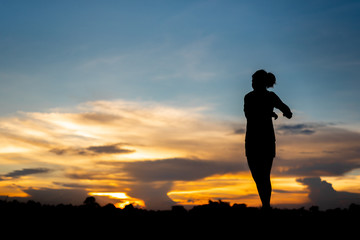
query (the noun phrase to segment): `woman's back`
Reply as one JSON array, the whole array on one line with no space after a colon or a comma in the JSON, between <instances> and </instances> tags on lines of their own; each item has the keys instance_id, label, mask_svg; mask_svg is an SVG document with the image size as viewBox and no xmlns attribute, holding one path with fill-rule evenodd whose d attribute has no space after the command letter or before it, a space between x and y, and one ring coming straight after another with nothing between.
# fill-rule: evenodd
<instances>
[{"instance_id":1,"label":"woman's back","mask_svg":"<svg viewBox=\"0 0 360 240\"><path fill-rule=\"evenodd\" d=\"M244 110L247 121L246 141L256 140L262 140L275 141L275 136L272 121L272 115L274 108L278 106L278 101L281 101L275 93L266 90L264 91L253 91L249 93L245 96L244 103Z\"/></svg>"}]
</instances>

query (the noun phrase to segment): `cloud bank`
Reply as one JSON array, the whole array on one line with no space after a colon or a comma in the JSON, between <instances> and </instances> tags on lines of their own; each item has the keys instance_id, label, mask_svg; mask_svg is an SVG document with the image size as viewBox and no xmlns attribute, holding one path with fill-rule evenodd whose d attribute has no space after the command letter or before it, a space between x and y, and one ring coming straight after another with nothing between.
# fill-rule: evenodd
<instances>
[{"instance_id":1,"label":"cloud bank","mask_svg":"<svg viewBox=\"0 0 360 240\"><path fill-rule=\"evenodd\" d=\"M337 191L333 188L332 184L324 180L323 181L318 177L314 178L309 178L297 179L297 181L303 184L308 187L309 193L309 204L312 205L320 206L325 209L342 208L347 208L351 203L355 203L360 204L360 193L352 193L344 191Z\"/></svg>"},{"instance_id":2,"label":"cloud bank","mask_svg":"<svg viewBox=\"0 0 360 240\"><path fill-rule=\"evenodd\" d=\"M197 199L214 198L235 199L231 201L255 201L256 192L247 167L244 149L245 122L240 119L228 120L211 118L206 112L206 106L195 108L186 108L172 107L149 102L133 102L118 100L88 102L69 109L55 109L44 112L28 112L0 119L0 155L2 159L0 178L0 195L19 196L32 196L47 199L42 192L65 192L81 197L84 193L123 192L132 198L142 199L148 207L167 207L182 199L180 203L193 202ZM277 153L272 172L274 178L289 183L275 188L274 201L280 203L290 200L299 204L299 195L304 189L304 183L294 180L332 176L346 178L348 173L360 168L360 134L356 131L346 130L333 124L300 122L291 123L274 122L277 135ZM169 191L178 196L177 200L169 197ZM351 192L344 184L342 189ZM313 189L321 185L313 185Z\"/></svg>"},{"instance_id":3,"label":"cloud bank","mask_svg":"<svg viewBox=\"0 0 360 240\"><path fill-rule=\"evenodd\" d=\"M188 181L201 179L212 175L217 174L235 173L244 170L243 166L239 163L230 162L212 161L208 161L195 159L175 158L173 159L163 159L151 161L140 161L128 163L125 163L122 169L130 175L137 180L150 182L155 181Z\"/></svg>"}]
</instances>

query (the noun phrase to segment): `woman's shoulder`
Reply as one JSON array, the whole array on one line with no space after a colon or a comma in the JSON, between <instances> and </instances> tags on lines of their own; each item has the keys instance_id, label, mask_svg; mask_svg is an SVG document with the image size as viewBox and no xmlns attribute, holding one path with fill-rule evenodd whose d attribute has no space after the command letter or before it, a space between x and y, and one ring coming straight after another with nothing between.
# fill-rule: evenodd
<instances>
[{"instance_id":1,"label":"woman's shoulder","mask_svg":"<svg viewBox=\"0 0 360 240\"><path fill-rule=\"evenodd\" d=\"M247 101L251 96L251 92L247 93L244 97L244 101Z\"/></svg>"},{"instance_id":2,"label":"woman's shoulder","mask_svg":"<svg viewBox=\"0 0 360 240\"><path fill-rule=\"evenodd\" d=\"M279 98L276 93L275 93L271 91L266 90L266 92L258 93L257 93L254 91L252 91L246 94L244 98L245 99L254 99L252 98L259 99L264 99L268 98L275 99Z\"/></svg>"},{"instance_id":3,"label":"woman's shoulder","mask_svg":"<svg viewBox=\"0 0 360 240\"><path fill-rule=\"evenodd\" d=\"M253 91L249 92L245 95L245 98L248 98L254 95L255 92Z\"/></svg>"},{"instance_id":4,"label":"woman's shoulder","mask_svg":"<svg viewBox=\"0 0 360 240\"><path fill-rule=\"evenodd\" d=\"M271 97L275 97L278 98L277 94L276 93L272 91L268 91L268 95Z\"/></svg>"},{"instance_id":5,"label":"woman's shoulder","mask_svg":"<svg viewBox=\"0 0 360 240\"><path fill-rule=\"evenodd\" d=\"M269 101L273 102L275 104L279 102L280 101L281 103L281 101L277 94L271 91L269 91L268 96Z\"/></svg>"}]
</instances>

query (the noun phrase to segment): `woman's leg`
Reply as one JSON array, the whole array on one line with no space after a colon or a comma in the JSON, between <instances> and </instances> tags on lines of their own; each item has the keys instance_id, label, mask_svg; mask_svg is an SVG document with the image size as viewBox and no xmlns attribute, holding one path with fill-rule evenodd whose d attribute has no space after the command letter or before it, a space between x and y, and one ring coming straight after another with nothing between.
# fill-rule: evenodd
<instances>
[{"instance_id":1,"label":"woman's leg","mask_svg":"<svg viewBox=\"0 0 360 240\"><path fill-rule=\"evenodd\" d=\"M272 157L268 157L258 158L248 157L248 162L251 173L256 184L257 188L262 204L263 208L270 208L270 201L272 189L270 177L270 175L273 159Z\"/></svg>"}]
</instances>

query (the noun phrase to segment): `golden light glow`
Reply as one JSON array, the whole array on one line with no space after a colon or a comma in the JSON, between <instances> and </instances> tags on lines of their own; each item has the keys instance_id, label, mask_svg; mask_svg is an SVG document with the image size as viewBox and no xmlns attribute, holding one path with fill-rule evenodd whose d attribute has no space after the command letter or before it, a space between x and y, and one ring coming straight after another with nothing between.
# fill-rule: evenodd
<instances>
[{"instance_id":1,"label":"golden light glow","mask_svg":"<svg viewBox=\"0 0 360 240\"><path fill-rule=\"evenodd\" d=\"M29 149L25 147L11 146L5 146L0 148L0 154L5 153L21 153L28 152L29 150Z\"/></svg>"},{"instance_id":2,"label":"golden light glow","mask_svg":"<svg viewBox=\"0 0 360 240\"><path fill-rule=\"evenodd\" d=\"M110 198L111 199L116 199L121 200L113 205L118 208L123 208L127 205L132 204L136 206L137 207L145 207L144 201L127 196L127 194L123 192L90 192L89 195L94 196L105 196Z\"/></svg>"},{"instance_id":3,"label":"golden light glow","mask_svg":"<svg viewBox=\"0 0 360 240\"><path fill-rule=\"evenodd\" d=\"M332 183L333 188L338 191L345 191L357 193L360 193L359 182L360 184L360 176L358 175L354 175L348 174L350 175L347 175L339 177L323 177L322 180L324 180L330 183Z\"/></svg>"},{"instance_id":4,"label":"golden light glow","mask_svg":"<svg viewBox=\"0 0 360 240\"><path fill-rule=\"evenodd\" d=\"M175 188L180 190L174 190L168 193L169 197L183 205L195 205L207 203L209 199L214 200L221 199L232 204L237 203L246 203L247 205L257 207L262 205L257 194L257 190L254 182L252 179L250 174L227 174L219 176L213 176L194 182L177 182ZM286 190L284 193L273 191L272 198L272 204L278 205L281 204L300 204L308 201L307 194L304 186L296 182L294 178L273 178L272 181L273 189Z\"/></svg>"},{"instance_id":5,"label":"golden light glow","mask_svg":"<svg viewBox=\"0 0 360 240\"><path fill-rule=\"evenodd\" d=\"M129 197L125 194L127 193L115 192L108 192L102 193L90 192L89 195L94 196L108 196L112 198L119 199L129 199Z\"/></svg>"}]
</instances>

